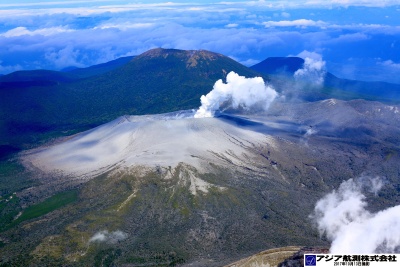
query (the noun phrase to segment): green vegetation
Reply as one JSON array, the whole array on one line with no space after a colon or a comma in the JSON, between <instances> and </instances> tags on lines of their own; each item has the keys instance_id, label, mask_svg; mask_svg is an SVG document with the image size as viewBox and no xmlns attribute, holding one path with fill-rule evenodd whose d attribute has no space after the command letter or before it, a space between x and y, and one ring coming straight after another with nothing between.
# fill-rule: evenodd
<instances>
[{"instance_id":1,"label":"green vegetation","mask_svg":"<svg viewBox=\"0 0 400 267\"><path fill-rule=\"evenodd\" d=\"M78 200L78 190L70 190L72 191L67 191L59 193L47 199L40 203L30 206L24 210L21 216L16 220L15 220L14 224L17 224L23 221L33 219L41 216L74 202Z\"/></svg>"},{"instance_id":2,"label":"green vegetation","mask_svg":"<svg viewBox=\"0 0 400 267\"><path fill-rule=\"evenodd\" d=\"M125 261L131 264L135 264L143 266L161 266L159 267L175 266L179 264L185 263L185 259L181 257L178 256L176 252L170 251L172 252L162 252L151 255L145 256L143 256L143 252L139 254L138 252L134 253L139 255L137 255L128 257Z\"/></svg>"},{"instance_id":3,"label":"green vegetation","mask_svg":"<svg viewBox=\"0 0 400 267\"><path fill-rule=\"evenodd\" d=\"M105 73L113 70L123 65L124 65L130 61L134 58L133 56L130 56L126 57L122 57L112 61L101 64L100 64L85 68L79 68L67 71L68 74L80 78L87 78Z\"/></svg>"},{"instance_id":4,"label":"green vegetation","mask_svg":"<svg viewBox=\"0 0 400 267\"><path fill-rule=\"evenodd\" d=\"M42 202L28 207L24 210L21 210L18 197L14 194L5 197L1 199L0 206L0 210L2 214L0 221L0 229L8 229L15 226L24 221L37 218L48 213L72 203L78 200L78 190L72 190L70 191L64 191L46 199ZM6 203L5 199L9 200Z\"/></svg>"},{"instance_id":5,"label":"green vegetation","mask_svg":"<svg viewBox=\"0 0 400 267\"><path fill-rule=\"evenodd\" d=\"M5 198L5 195L9 195L15 192L21 191L22 189L27 188L35 184L31 178L31 174L27 171L25 169L20 163L16 161L9 160L7 161L0 161L0 204L2 198Z\"/></svg>"},{"instance_id":6,"label":"green vegetation","mask_svg":"<svg viewBox=\"0 0 400 267\"><path fill-rule=\"evenodd\" d=\"M35 183L31 178L31 174L20 164L16 161L12 160L7 160L5 161L0 161L0 231L6 227L4 226L10 225L21 210L20 204L20 200L15 193L34 185Z\"/></svg>"},{"instance_id":7,"label":"green vegetation","mask_svg":"<svg viewBox=\"0 0 400 267\"><path fill-rule=\"evenodd\" d=\"M112 265L117 258L121 255L121 250L119 249L109 249L105 250L102 250L97 253L95 257L95 259L94 266L98 267L107 266L112 266Z\"/></svg>"},{"instance_id":8,"label":"green vegetation","mask_svg":"<svg viewBox=\"0 0 400 267\"><path fill-rule=\"evenodd\" d=\"M19 203L19 198L14 194L10 194L3 196L0 200L0 230L4 229L7 225L11 225L14 219L18 214L21 209Z\"/></svg>"}]
</instances>

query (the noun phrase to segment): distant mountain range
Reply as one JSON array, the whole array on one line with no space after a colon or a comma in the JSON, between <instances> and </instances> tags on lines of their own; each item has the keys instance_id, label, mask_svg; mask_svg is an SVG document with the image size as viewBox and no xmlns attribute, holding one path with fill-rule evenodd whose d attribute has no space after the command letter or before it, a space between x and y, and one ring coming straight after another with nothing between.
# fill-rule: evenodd
<instances>
[{"instance_id":1,"label":"distant mountain range","mask_svg":"<svg viewBox=\"0 0 400 267\"><path fill-rule=\"evenodd\" d=\"M79 68L73 67L67 68L61 71L39 70L18 71L5 75L0 75L0 91L2 88L6 89L26 87L47 86L56 85L60 83L69 82L102 74L113 70L126 64L134 58L133 56L129 57L124 57L105 63L84 68Z\"/></svg>"},{"instance_id":2,"label":"distant mountain range","mask_svg":"<svg viewBox=\"0 0 400 267\"><path fill-rule=\"evenodd\" d=\"M386 102L389 103L400 103L400 85L383 82L370 82L351 80L338 78L333 74L327 71L322 88L310 88L297 93L304 100L311 101L315 101L332 98L345 100L358 99L362 99ZM285 87L294 87L293 83L297 83L293 79L293 74L298 70L302 68L304 63L304 59L297 57L271 57L251 67L250 68L263 74L269 75L272 83L277 85L281 91L285 91Z\"/></svg>"},{"instance_id":3,"label":"distant mountain range","mask_svg":"<svg viewBox=\"0 0 400 267\"><path fill-rule=\"evenodd\" d=\"M360 98L390 102L400 101L400 85L378 82L363 82L340 79L327 72L324 87L286 92L287 88L295 88L292 76L295 71L302 67L303 59L294 57L282 58L269 58L249 68L223 55L207 51L188 51L169 49L153 49L135 57L126 57L102 64L80 69L71 69L63 72L43 70L19 71L0 77L0 157L22 148L31 146L53 137L68 134L87 129L126 114L151 114L196 108L200 105L200 96L209 92L218 79L224 79L227 73L233 71L243 76L250 77L260 76L274 85L277 91L295 95L301 99L311 101L333 98L349 100Z\"/></svg>"},{"instance_id":4,"label":"distant mountain range","mask_svg":"<svg viewBox=\"0 0 400 267\"><path fill-rule=\"evenodd\" d=\"M261 73L272 74L279 74L288 75L292 76L296 71L302 68L304 63L304 59L297 57L270 57L250 67L252 69L257 71Z\"/></svg>"}]
</instances>

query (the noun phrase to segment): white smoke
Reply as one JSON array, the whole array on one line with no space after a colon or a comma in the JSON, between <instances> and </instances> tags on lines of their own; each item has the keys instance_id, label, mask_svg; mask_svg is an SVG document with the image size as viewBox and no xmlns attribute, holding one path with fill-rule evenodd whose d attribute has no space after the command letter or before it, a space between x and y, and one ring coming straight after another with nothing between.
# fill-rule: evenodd
<instances>
[{"instance_id":1,"label":"white smoke","mask_svg":"<svg viewBox=\"0 0 400 267\"><path fill-rule=\"evenodd\" d=\"M296 56L298 56L304 59L303 68L298 70L294 73L294 77L297 81L304 82L317 86L322 86L324 82L326 73L325 62L320 54L314 52L310 52L305 50Z\"/></svg>"},{"instance_id":2,"label":"white smoke","mask_svg":"<svg viewBox=\"0 0 400 267\"><path fill-rule=\"evenodd\" d=\"M364 177L355 181L351 179L342 183L337 191L335 190L317 202L314 212L311 216L316 222L321 235L325 234L328 239L332 241L330 253L335 254L354 254L395 253L400 251L400 205L383 210L376 213L372 213L366 210L366 196L362 193L367 187L373 193L377 193L383 185L382 181L379 177L373 178Z\"/></svg>"},{"instance_id":3,"label":"white smoke","mask_svg":"<svg viewBox=\"0 0 400 267\"><path fill-rule=\"evenodd\" d=\"M223 83L221 79L214 84L213 90L206 95L201 97L201 105L194 116L196 118L213 117L216 111L220 109L221 105L229 105L229 107L236 109L240 107L246 110L249 110L253 108L258 108L266 110L278 94L272 87L266 85L261 77L251 78L247 78L240 76L234 72L230 72L226 78L227 83Z\"/></svg>"},{"instance_id":4,"label":"white smoke","mask_svg":"<svg viewBox=\"0 0 400 267\"><path fill-rule=\"evenodd\" d=\"M317 133L318 133L318 131L312 128L311 128L307 129L307 130L304 135L304 138L308 138L308 137Z\"/></svg>"},{"instance_id":5,"label":"white smoke","mask_svg":"<svg viewBox=\"0 0 400 267\"><path fill-rule=\"evenodd\" d=\"M301 139L300 138L301 143L302 143L307 146L308 146L308 141L311 136L317 134L318 132L319 131L314 128L308 128Z\"/></svg>"},{"instance_id":6,"label":"white smoke","mask_svg":"<svg viewBox=\"0 0 400 267\"><path fill-rule=\"evenodd\" d=\"M113 244L117 243L119 241L126 239L128 235L127 234L123 232L118 230L113 232L109 232L106 230L102 231L100 231L93 235L89 240L89 242L105 242Z\"/></svg>"}]
</instances>

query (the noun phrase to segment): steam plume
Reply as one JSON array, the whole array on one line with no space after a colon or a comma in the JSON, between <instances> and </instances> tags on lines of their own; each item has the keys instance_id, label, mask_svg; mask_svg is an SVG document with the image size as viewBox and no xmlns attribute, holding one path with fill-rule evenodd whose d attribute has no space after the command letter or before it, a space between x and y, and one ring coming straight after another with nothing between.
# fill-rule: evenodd
<instances>
[{"instance_id":1,"label":"steam plume","mask_svg":"<svg viewBox=\"0 0 400 267\"><path fill-rule=\"evenodd\" d=\"M318 133L318 132L319 131L314 128L308 128L301 139L300 140L304 145L308 146L308 141L311 136Z\"/></svg>"},{"instance_id":2,"label":"steam plume","mask_svg":"<svg viewBox=\"0 0 400 267\"><path fill-rule=\"evenodd\" d=\"M298 81L304 82L318 86L322 86L323 85L326 73L325 65L325 61L322 60L322 56L314 52L303 51L297 56L304 58L303 68L298 70L294 74L294 78Z\"/></svg>"},{"instance_id":3,"label":"steam plume","mask_svg":"<svg viewBox=\"0 0 400 267\"><path fill-rule=\"evenodd\" d=\"M314 213L311 217L316 221L320 235L326 234L327 238L332 241L330 253L338 254L395 253L400 251L400 205L383 210L376 213L372 213L366 210L367 204L365 200L365 196L362 192L364 188L369 188L371 192L376 194L383 185L382 180L378 178L364 178L355 181L351 179L342 183L337 191L336 190L326 196L317 202Z\"/></svg>"},{"instance_id":4,"label":"steam plume","mask_svg":"<svg viewBox=\"0 0 400 267\"><path fill-rule=\"evenodd\" d=\"M100 231L98 232L90 238L89 242L105 242L113 244L117 243L117 242L127 238L127 234L123 232L118 230L113 232L109 232L106 230L102 231Z\"/></svg>"},{"instance_id":5,"label":"steam plume","mask_svg":"<svg viewBox=\"0 0 400 267\"><path fill-rule=\"evenodd\" d=\"M215 112L220 109L222 104L227 105L235 109L240 108L247 110L254 108L258 108L266 110L277 95L277 92L271 87L266 85L261 77L251 78L247 78L240 76L234 72L230 72L227 76L225 85L221 79L214 84L213 90L206 95L201 97L201 105L194 116L196 118L209 117L213 117Z\"/></svg>"}]
</instances>

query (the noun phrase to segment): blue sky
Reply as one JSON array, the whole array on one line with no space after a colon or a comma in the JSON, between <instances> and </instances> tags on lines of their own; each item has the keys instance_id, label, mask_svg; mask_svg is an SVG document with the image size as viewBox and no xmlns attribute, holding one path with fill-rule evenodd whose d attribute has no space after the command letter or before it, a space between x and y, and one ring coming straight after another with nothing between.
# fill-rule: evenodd
<instances>
[{"instance_id":1,"label":"blue sky","mask_svg":"<svg viewBox=\"0 0 400 267\"><path fill-rule=\"evenodd\" d=\"M364 80L381 80L400 83L400 5L400 1L333 0L263 1L199 1L195 2L183 1L162 2L158 1L81 1L77 0L65 1L44 1L26 0L13 2L0 0L0 73L5 74L16 70L33 69L53 69L58 70L71 66L83 67L105 62L122 56L135 55L156 47L183 49L204 49L224 54L248 66L252 65L268 57L297 55L305 51L319 53L326 62L327 69L339 77Z\"/></svg>"}]
</instances>

